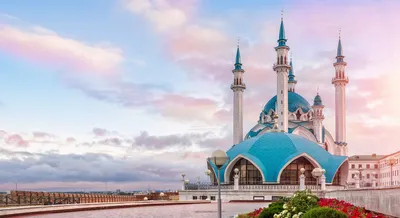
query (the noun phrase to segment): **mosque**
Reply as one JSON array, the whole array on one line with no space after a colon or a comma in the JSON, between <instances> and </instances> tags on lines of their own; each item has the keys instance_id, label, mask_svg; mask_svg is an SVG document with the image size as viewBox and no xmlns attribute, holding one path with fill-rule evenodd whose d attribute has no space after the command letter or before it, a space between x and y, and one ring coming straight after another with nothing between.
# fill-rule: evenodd
<instances>
[{"instance_id":1,"label":"mosque","mask_svg":"<svg viewBox=\"0 0 400 218\"><path fill-rule=\"evenodd\" d=\"M245 71L242 67L241 56L239 46L237 50L233 73L233 82L231 86L233 93L233 145L226 153L229 159L220 169L219 174L216 167L211 161L207 160L211 183L216 184L216 179L220 174L220 182L226 191L222 195L222 199L253 199L258 196L263 199L271 199L273 195L283 195L276 192L279 190L284 193L293 193L301 184L300 177L304 178L303 185L311 187L323 183L327 190L342 189L346 184L349 167L347 154L346 131L346 86L349 81L345 71L347 63L345 63L340 36L337 49L336 62L332 64L336 72L331 82L335 89L335 137L324 127L324 106L321 95L317 94L313 100L312 105L296 91L296 80L291 57L289 61L289 47L286 39L283 19L281 19L278 43L275 49L277 55L276 62L273 66L277 78L276 95L266 103L259 116L258 122L243 138L243 93L246 88L244 75ZM312 175L312 171L317 168L321 169L324 173L324 181ZM228 194L230 189L243 192L240 194ZM201 193L193 193L193 200L195 195L201 195ZM246 187L246 192L239 187ZM264 193L253 193L258 190ZM275 191L275 194L271 194L271 190ZM182 195L191 194L187 192Z\"/></svg>"}]
</instances>

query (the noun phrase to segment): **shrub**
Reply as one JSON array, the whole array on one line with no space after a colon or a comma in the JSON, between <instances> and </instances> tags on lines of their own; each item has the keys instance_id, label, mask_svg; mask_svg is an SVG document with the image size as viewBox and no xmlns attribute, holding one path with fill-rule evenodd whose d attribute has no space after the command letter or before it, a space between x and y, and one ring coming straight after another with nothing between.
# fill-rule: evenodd
<instances>
[{"instance_id":1,"label":"shrub","mask_svg":"<svg viewBox=\"0 0 400 218\"><path fill-rule=\"evenodd\" d=\"M318 203L318 197L312 194L310 190L305 190L307 191L298 191L289 199L284 203L283 208L284 210L275 216L276 217L299 217L303 215L303 214L311 209L319 206Z\"/></svg>"},{"instance_id":2,"label":"shrub","mask_svg":"<svg viewBox=\"0 0 400 218\"><path fill-rule=\"evenodd\" d=\"M282 201L277 201L279 202L274 202L269 205L267 209L266 207L260 214L258 218L273 218L274 216L274 214L279 214L282 210L283 212L283 206L284 202Z\"/></svg>"},{"instance_id":3,"label":"shrub","mask_svg":"<svg viewBox=\"0 0 400 218\"><path fill-rule=\"evenodd\" d=\"M303 218L342 218L347 218L348 216L344 213L340 211L338 211L334 209L323 207L317 207L319 208L314 208L305 213L302 217Z\"/></svg>"}]
</instances>

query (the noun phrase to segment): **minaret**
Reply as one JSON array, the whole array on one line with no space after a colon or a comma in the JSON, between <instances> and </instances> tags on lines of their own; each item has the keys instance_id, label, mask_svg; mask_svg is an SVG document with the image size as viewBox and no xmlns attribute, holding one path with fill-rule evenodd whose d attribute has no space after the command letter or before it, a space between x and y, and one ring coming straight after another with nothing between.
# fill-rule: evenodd
<instances>
[{"instance_id":1,"label":"minaret","mask_svg":"<svg viewBox=\"0 0 400 218\"><path fill-rule=\"evenodd\" d=\"M322 100L319 94L317 93L316 97L314 99L314 103L312 107L313 109L314 114L313 119L313 123L314 135L315 135L318 142L319 143L324 143L323 140L322 131L323 127L322 123L324 119L323 111L324 107L323 103L322 105Z\"/></svg>"},{"instance_id":2,"label":"minaret","mask_svg":"<svg viewBox=\"0 0 400 218\"><path fill-rule=\"evenodd\" d=\"M288 91L291 92L295 92L295 87L297 83L297 80L296 82L294 72L292 60L292 56L291 54L290 61L290 67L291 67L289 71L288 82Z\"/></svg>"},{"instance_id":3,"label":"minaret","mask_svg":"<svg viewBox=\"0 0 400 218\"><path fill-rule=\"evenodd\" d=\"M339 39L337 51L336 61L333 65L335 68L335 76L332 80L332 84L334 84L335 88L335 125L336 139L335 137L336 142L341 148L341 154L336 155L342 155L347 156L346 129L346 84L348 84L349 80L345 72L345 68L347 64L344 60L343 52L342 47L340 33L339 34Z\"/></svg>"},{"instance_id":4,"label":"minaret","mask_svg":"<svg viewBox=\"0 0 400 218\"><path fill-rule=\"evenodd\" d=\"M246 88L246 86L243 82L243 74L245 71L240 67L242 66L239 46L238 46L236 54L236 58L235 67L232 71L234 75L234 80L232 86L231 84L231 88L233 91L233 104L234 102L233 109L233 144L237 144L243 141L243 92Z\"/></svg>"},{"instance_id":5,"label":"minaret","mask_svg":"<svg viewBox=\"0 0 400 218\"><path fill-rule=\"evenodd\" d=\"M273 67L274 71L276 71L277 75L277 95L276 112L278 116L278 124L283 131L286 132L288 131L288 73L291 68L287 61L288 57L289 48L286 44L287 39L285 39L285 32L284 28L283 17L281 19L280 30L279 34L278 45L275 49L277 53L277 63Z\"/></svg>"}]
</instances>

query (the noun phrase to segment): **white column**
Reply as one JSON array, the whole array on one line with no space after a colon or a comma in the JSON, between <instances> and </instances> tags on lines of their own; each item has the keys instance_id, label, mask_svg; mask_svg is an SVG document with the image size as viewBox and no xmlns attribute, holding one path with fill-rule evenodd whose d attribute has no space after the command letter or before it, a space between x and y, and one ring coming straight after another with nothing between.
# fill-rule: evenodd
<instances>
[{"instance_id":1,"label":"white column","mask_svg":"<svg viewBox=\"0 0 400 218\"><path fill-rule=\"evenodd\" d=\"M354 178L355 180L355 188L358 189L360 188L360 180L358 175L356 174Z\"/></svg>"},{"instance_id":2,"label":"white column","mask_svg":"<svg viewBox=\"0 0 400 218\"><path fill-rule=\"evenodd\" d=\"M320 179L322 180L320 180L321 182L321 190L324 191L326 190L326 177L323 173Z\"/></svg>"},{"instance_id":3,"label":"white column","mask_svg":"<svg viewBox=\"0 0 400 218\"><path fill-rule=\"evenodd\" d=\"M234 134L233 132L234 136L233 144L237 144L241 142L243 139L243 103L242 105L243 99L243 89L234 89L234 100L233 98L234 104L233 110L234 118L233 122Z\"/></svg>"},{"instance_id":4,"label":"white column","mask_svg":"<svg viewBox=\"0 0 400 218\"><path fill-rule=\"evenodd\" d=\"M305 184L305 174L304 176L305 169L303 168L300 169L301 174L300 177L300 191L302 191L306 189Z\"/></svg>"},{"instance_id":5,"label":"white column","mask_svg":"<svg viewBox=\"0 0 400 218\"><path fill-rule=\"evenodd\" d=\"M288 75L285 69L282 71L278 71L277 74L277 104L278 124L280 129L285 131L286 133L288 130Z\"/></svg>"},{"instance_id":6,"label":"white column","mask_svg":"<svg viewBox=\"0 0 400 218\"><path fill-rule=\"evenodd\" d=\"M239 190L239 170L240 169L236 168L234 170L235 175L234 176L234 190L237 190L235 191Z\"/></svg>"}]
</instances>

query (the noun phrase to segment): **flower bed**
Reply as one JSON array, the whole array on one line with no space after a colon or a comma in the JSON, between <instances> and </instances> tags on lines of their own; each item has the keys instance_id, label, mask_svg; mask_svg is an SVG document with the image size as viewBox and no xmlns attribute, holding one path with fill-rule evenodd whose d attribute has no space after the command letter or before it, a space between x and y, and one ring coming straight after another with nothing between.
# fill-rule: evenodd
<instances>
[{"instance_id":1,"label":"flower bed","mask_svg":"<svg viewBox=\"0 0 400 218\"><path fill-rule=\"evenodd\" d=\"M386 218L387 216L368 211L364 208L353 205L347 202L334 199L319 198L312 194L310 190L298 191L291 197L281 199L281 201L270 204L268 208L259 208L250 213L244 214L237 216L241 218L290 218L313 217L317 214L326 213L325 218L334 217L362 218ZM330 209L320 210L315 208L328 208Z\"/></svg>"},{"instance_id":2,"label":"flower bed","mask_svg":"<svg viewBox=\"0 0 400 218\"><path fill-rule=\"evenodd\" d=\"M350 218L356 218L360 217L371 218L385 218L386 216L367 211L362 207L358 207L351 204L347 202L335 199L331 199L321 198L318 203L320 207L326 207L334 209L340 211L344 212Z\"/></svg>"}]
</instances>

